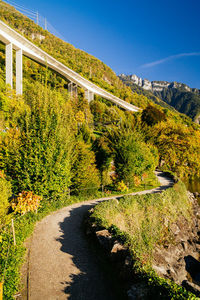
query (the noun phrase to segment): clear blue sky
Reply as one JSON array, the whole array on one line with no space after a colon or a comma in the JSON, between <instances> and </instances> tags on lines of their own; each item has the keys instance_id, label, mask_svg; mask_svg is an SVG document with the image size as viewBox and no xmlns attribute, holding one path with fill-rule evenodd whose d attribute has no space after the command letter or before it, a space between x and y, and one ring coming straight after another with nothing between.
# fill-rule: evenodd
<instances>
[{"instance_id":1,"label":"clear blue sky","mask_svg":"<svg viewBox=\"0 0 200 300\"><path fill-rule=\"evenodd\" d=\"M183 82L192 87L196 87L200 89L200 0L128 0L124 1L120 0L61 0L57 1L49 0L12 0L32 10L38 10L40 14L47 17L47 19L65 39L76 47L81 49L95 56L111 67L117 73L134 74L150 80L162 80Z\"/></svg>"}]
</instances>

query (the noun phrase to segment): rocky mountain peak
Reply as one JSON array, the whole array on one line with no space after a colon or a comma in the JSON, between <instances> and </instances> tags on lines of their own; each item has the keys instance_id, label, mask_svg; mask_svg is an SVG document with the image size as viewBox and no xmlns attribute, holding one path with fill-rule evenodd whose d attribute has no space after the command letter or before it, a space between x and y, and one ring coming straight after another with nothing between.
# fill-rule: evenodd
<instances>
[{"instance_id":1,"label":"rocky mountain peak","mask_svg":"<svg viewBox=\"0 0 200 300\"><path fill-rule=\"evenodd\" d=\"M140 77L134 74L132 75L128 75L122 74L118 76L123 80L123 79L127 79L133 83L141 87L146 90L153 92L161 92L165 89L170 88L180 89L184 91L198 93L196 94L200 94L200 91L197 89L193 89L188 86L188 85L181 83L176 82L160 81L150 81L147 79L143 79Z\"/></svg>"},{"instance_id":2,"label":"rocky mountain peak","mask_svg":"<svg viewBox=\"0 0 200 300\"><path fill-rule=\"evenodd\" d=\"M166 107L161 101L162 101L168 105L173 107L180 112L184 113L190 117L196 123L200 124L200 90L196 88L190 88L188 85L174 81L173 82L163 81L150 81L147 79L143 79L135 74L129 75L122 74L118 76L126 85L130 86L133 91L144 95L148 98L152 100L157 104L162 105L160 106Z\"/></svg>"}]
</instances>

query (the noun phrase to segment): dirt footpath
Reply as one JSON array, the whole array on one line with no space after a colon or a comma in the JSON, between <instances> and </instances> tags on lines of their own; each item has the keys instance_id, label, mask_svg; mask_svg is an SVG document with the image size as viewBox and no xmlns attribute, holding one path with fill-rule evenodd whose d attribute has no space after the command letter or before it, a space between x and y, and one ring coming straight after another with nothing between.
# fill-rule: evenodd
<instances>
[{"instance_id":1,"label":"dirt footpath","mask_svg":"<svg viewBox=\"0 0 200 300\"><path fill-rule=\"evenodd\" d=\"M98 257L90 246L88 241L81 227L84 215L90 208L99 202L107 200L111 198L116 198L116 196L102 199L93 200L68 206L46 217L36 225L30 247L29 264L28 293L28 297L23 297L23 299L36 300L54 300L58 299L83 300L107 300L117 299L115 290L106 277L104 272L99 264ZM132 194L154 193L162 191L172 185L173 183L169 178L165 178L161 172L157 172L157 177L161 183L161 187L151 190L135 193Z\"/></svg>"}]
</instances>

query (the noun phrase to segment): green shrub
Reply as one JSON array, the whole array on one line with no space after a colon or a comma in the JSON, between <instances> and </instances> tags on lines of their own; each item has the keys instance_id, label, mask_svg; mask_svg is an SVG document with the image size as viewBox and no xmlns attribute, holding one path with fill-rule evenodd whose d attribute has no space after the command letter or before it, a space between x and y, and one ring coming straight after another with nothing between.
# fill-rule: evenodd
<instances>
[{"instance_id":1,"label":"green shrub","mask_svg":"<svg viewBox=\"0 0 200 300\"><path fill-rule=\"evenodd\" d=\"M101 136L97 138L96 138L93 144L93 148L95 152L96 159L98 170L99 168L101 178L101 182L104 186L112 183L111 177L110 175L112 171L112 154L108 144L108 142L105 137L106 136Z\"/></svg>"},{"instance_id":2,"label":"green shrub","mask_svg":"<svg viewBox=\"0 0 200 300\"><path fill-rule=\"evenodd\" d=\"M148 126L152 126L162 121L164 121L166 120L166 116L164 112L156 107L151 105L149 105L143 110L141 118L143 122L145 122Z\"/></svg>"},{"instance_id":3,"label":"green shrub","mask_svg":"<svg viewBox=\"0 0 200 300\"><path fill-rule=\"evenodd\" d=\"M72 155L74 144L74 134L76 130L76 125L70 103L65 100L59 92L52 91L38 83L34 85L30 85L28 95L25 95L26 101L31 107L19 116L20 117L16 125L7 130L6 134L2 138L0 142L0 165L12 181L13 189L14 193L18 193L24 190L28 190L40 195L45 195L50 197L59 196L69 187L71 176L71 167L73 159Z\"/></svg>"},{"instance_id":4,"label":"green shrub","mask_svg":"<svg viewBox=\"0 0 200 300\"><path fill-rule=\"evenodd\" d=\"M77 194L94 194L95 190L97 191L100 185L99 172L96 167L95 162L95 157L94 152L90 151L90 146L85 143L85 142L81 140L79 141L78 141L75 147L75 161L72 168L72 185L71 187L73 192Z\"/></svg>"},{"instance_id":5,"label":"green shrub","mask_svg":"<svg viewBox=\"0 0 200 300\"><path fill-rule=\"evenodd\" d=\"M199 161L200 146L199 141L200 137L200 133L199 129L195 130L188 126L171 120L167 120L166 122L161 122L152 127L150 127L146 137L149 141L157 147L162 165L165 170L170 170L175 173L181 178L188 176L200 176L200 159Z\"/></svg>"},{"instance_id":6,"label":"green shrub","mask_svg":"<svg viewBox=\"0 0 200 300\"><path fill-rule=\"evenodd\" d=\"M124 184L123 180L119 182L118 181L117 190L120 191L124 192L128 191L128 187Z\"/></svg>"},{"instance_id":7,"label":"green shrub","mask_svg":"<svg viewBox=\"0 0 200 300\"><path fill-rule=\"evenodd\" d=\"M143 142L141 136L135 131L130 129L122 128L117 128L114 130L110 131L109 135L110 145L114 152L114 164L116 168L116 172L119 181L123 180L125 184L129 186L130 188L136 185L136 178L141 177L145 173L152 173L155 169L158 163L158 155L155 148Z\"/></svg>"},{"instance_id":8,"label":"green shrub","mask_svg":"<svg viewBox=\"0 0 200 300\"><path fill-rule=\"evenodd\" d=\"M6 180L5 175L1 170L0 173L0 224L1 226L3 222L8 210L9 205L9 201L8 200L11 195L11 184Z\"/></svg>"}]
</instances>

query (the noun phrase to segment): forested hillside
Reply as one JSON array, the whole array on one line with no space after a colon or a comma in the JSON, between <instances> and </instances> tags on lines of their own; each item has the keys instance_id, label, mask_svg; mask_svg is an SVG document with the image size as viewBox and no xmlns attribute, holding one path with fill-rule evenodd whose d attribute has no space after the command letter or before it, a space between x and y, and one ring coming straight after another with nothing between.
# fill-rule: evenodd
<instances>
[{"instance_id":1,"label":"forested hillside","mask_svg":"<svg viewBox=\"0 0 200 300\"><path fill-rule=\"evenodd\" d=\"M78 73L123 99L142 108L141 112L133 113L124 111L97 96L89 105L82 89L78 89L78 95L71 97L68 93L65 80L56 74L27 58L23 60L24 77L23 82L24 91L23 96L16 96L15 91L5 84L5 46L1 43L0 50L0 188L3 192L0 196L0 229L10 223L11 218L23 215L28 216L17 223L19 235L18 242L20 246L11 248L9 267L4 271L9 239L9 232L5 230L0 235L0 272L1 280L5 274L5 299L12 299L12 295L17 291L18 287L19 268L23 251L22 243L29 233L27 229L22 234L21 228L32 228L34 222L52 210L70 203L72 196L75 202L81 197L92 197L140 190L157 185L154 170L158 166L164 170L169 170L182 177L200 175L200 147L199 143L200 133L198 125L194 124L189 118L176 112L155 104L147 96L131 91L130 87L125 86L111 69L94 57L62 41L46 31L5 3L0 2L0 16L2 20L10 25L50 54ZM33 213L39 211L39 216Z\"/></svg>"},{"instance_id":2,"label":"forested hillside","mask_svg":"<svg viewBox=\"0 0 200 300\"><path fill-rule=\"evenodd\" d=\"M175 88L171 89L167 88L160 92L156 92L155 94L168 104L172 106L178 111L185 114L191 118L194 121L199 124L200 118L200 95L194 92L186 91L180 88Z\"/></svg>"}]
</instances>

